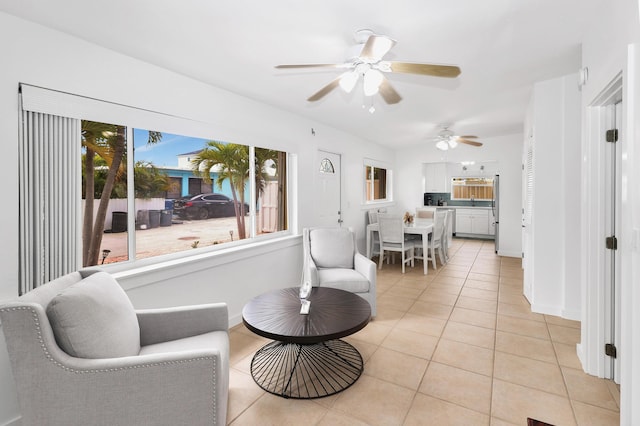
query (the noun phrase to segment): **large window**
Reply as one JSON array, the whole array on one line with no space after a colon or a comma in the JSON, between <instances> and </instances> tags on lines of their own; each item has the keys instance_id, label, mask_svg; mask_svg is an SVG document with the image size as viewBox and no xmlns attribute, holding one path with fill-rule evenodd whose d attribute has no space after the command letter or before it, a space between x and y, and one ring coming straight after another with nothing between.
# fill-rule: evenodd
<instances>
[{"instance_id":1,"label":"large window","mask_svg":"<svg viewBox=\"0 0 640 426\"><path fill-rule=\"evenodd\" d=\"M132 129L134 159L128 162L127 153L126 127L102 123L82 121L83 191L84 226L83 231L83 265L106 264L145 258L221 245L287 229L286 180L286 153L278 151L219 141L139 129ZM106 206L106 215L96 215L102 203ZM134 227L129 229L129 211L133 217ZM101 197L105 190L111 191L109 197ZM135 238L130 238L129 232L134 232ZM127 189L132 182L133 191ZM132 181L128 177L133 170Z\"/></svg>"},{"instance_id":2,"label":"large window","mask_svg":"<svg viewBox=\"0 0 640 426\"><path fill-rule=\"evenodd\" d=\"M67 273L89 265L130 262L142 259L144 263L153 263L152 257L162 260L246 243L258 238L265 239L288 228L287 181L288 153L261 147L243 145L216 138L217 127L211 124L28 85L20 84L21 117L19 158L20 188L19 209L21 213L19 227L20 294Z\"/></svg>"},{"instance_id":3,"label":"large window","mask_svg":"<svg viewBox=\"0 0 640 426\"><path fill-rule=\"evenodd\" d=\"M365 193L365 203L372 203L386 201L391 201L391 170L383 164L370 160L366 160L364 169Z\"/></svg>"}]
</instances>

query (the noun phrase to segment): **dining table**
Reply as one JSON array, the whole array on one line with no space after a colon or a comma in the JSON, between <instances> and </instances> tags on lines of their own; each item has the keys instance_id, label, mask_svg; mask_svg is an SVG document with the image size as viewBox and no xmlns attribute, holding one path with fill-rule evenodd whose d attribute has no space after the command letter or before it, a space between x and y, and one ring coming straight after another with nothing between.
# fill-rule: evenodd
<instances>
[{"instance_id":1,"label":"dining table","mask_svg":"<svg viewBox=\"0 0 640 426\"><path fill-rule=\"evenodd\" d=\"M429 245L429 236L433 231L433 219L422 219L416 218L410 223L405 222L403 228L404 234L422 235L422 245L424 270L424 274L428 275L428 262L425 260L427 257ZM373 243L373 239L374 233L379 232L379 223L369 223L366 228L366 254L369 259L372 257Z\"/></svg>"}]
</instances>

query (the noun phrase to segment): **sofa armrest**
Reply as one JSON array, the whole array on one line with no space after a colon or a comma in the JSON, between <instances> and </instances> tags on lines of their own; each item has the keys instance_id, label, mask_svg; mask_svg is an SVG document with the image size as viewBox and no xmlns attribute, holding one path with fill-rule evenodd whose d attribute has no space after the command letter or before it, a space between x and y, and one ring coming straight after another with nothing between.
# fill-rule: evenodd
<instances>
[{"instance_id":1,"label":"sofa armrest","mask_svg":"<svg viewBox=\"0 0 640 426\"><path fill-rule=\"evenodd\" d=\"M55 384L55 391L37 393L38 401L31 401L44 407L59 407L56 411L56 424L75 425L94 424L105 419L112 425L153 424L201 424L224 425L226 420L226 409L228 394L228 367L217 349L200 350L106 359L84 359L68 357L60 367L51 364L41 379ZM51 410L36 409L29 415L34 422L29 424L46 424L50 422ZM80 404L78 395L83 395Z\"/></svg>"},{"instance_id":2,"label":"sofa armrest","mask_svg":"<svg viewBox=\"0 0 640 426\"><path fill-rule=\"evenodd\" d=\"M313 287L319 286L319 282L318 271L317 267L311 256L308 256L308 260L306 258L304 270L303 282L309 281Z\"/></svg>"},{"instance_id":3,"label":"sofa armrest","mask_svg":"<svg viewBox=\"0 0 640 426\"><path fill-rule=\"evenodd\" d=\"M136 312L140 328L141 345L145 346L151 344L184 338L214 331L228 331L228 309L226 303L208 304L157 309L137 310Z\"/></svg>"},{"instance_id":4,"label":"sofa armrest","mask_svg":"<svg viewBox=\"0 0 640 426\"><path fill-rule=\"evenodd\" d=\"M367 278L374 288L373 289L375 292L376 274L376 264L365 256L357 252L354 257L354 269L361 274Z\"/></svg>"}]
</instances>

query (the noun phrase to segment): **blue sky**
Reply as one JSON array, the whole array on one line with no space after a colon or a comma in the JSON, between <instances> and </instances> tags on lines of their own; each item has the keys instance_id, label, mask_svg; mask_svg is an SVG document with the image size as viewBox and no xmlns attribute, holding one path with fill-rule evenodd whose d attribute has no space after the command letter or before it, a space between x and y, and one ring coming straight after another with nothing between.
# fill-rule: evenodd
<instances>
[{"instance_id":1,"label":"blue sky","mask_svg":"<svg viewBox=\"0 0 640 426\"><path fill-rule=\"evenodd\" d=\"M148 130L134 129L134 147L135 151L134 156L135 161L147 161L151 162L156 166L177 166L177 155L199 150L204 148L208 139L204 139L166 133L162 133L162 138L160 142L155 144L147 144L148 138Z\"/></svg>"}]
</instances>

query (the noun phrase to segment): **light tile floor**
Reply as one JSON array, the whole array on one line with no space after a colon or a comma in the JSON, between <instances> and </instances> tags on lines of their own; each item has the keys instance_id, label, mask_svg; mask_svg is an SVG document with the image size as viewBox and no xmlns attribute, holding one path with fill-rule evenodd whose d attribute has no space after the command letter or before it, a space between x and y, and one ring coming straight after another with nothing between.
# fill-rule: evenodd
<instances>
[{"instance_id":1,"label":"light tile floor","mask_svg":"<svg viewBox=\"0 0 640 426\"><path fill-rule=\"evenodd\" d=\"M580 323L533 312L522 294L522 273L520 259L495 256L493 242L455 239L449 263L424 277L421 263L402 274L399 265L385 265L378 272L378 316L363 330L345 339L359 349L365 361L364 373L352 387L336 395L314 400L287 400L264 392L254 383L249 372L252 356L267 340L253 334L241 325L231 329L230 390L228 422L234 426L251 425L526 425L528 416L555 425L619 425L619 389L613 382L589 376L581 370L574 346L580 340Z\"/></svg>"}]
</instances>

